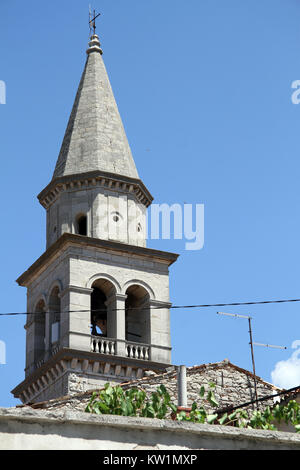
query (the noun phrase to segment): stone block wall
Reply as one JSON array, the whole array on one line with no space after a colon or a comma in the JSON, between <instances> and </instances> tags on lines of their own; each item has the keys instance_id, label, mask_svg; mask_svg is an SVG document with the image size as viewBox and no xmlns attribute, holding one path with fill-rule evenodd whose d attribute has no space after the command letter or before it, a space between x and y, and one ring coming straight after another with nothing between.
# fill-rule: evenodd
<instances>
[{"instance_id":1,"label":"stone block wall","mask_svg":"<svg viewBox=\"0 0 300 470\"><path fill-rule=\"evenodd\" d=\"M254 376L249 372L233 365L227 360L220 363L208 364L192 367L187 369L187 403L190 407L194 401L200 406L205 402L199 395L202 384L208 392L210 382L215 384L214 394L219 404L219 409L249 402L255 399L254 382ZM160 375L152 375L139 381L124 385L125 388L130 388L136 386L145 390L148 396L157 389L158 385L163 384L167 389L173 402L177 404L177 370ZM257 377L257 392L258 398L268 396L276 393L279 389ZM206 408L212 410L207 402L205 403ZM273 405L273 398L267 403ZM255 405L250 405L253 410ZM265 402L262 406L266 406Z\"/></svg>"},{"instance_id":2,"label":"stone block wall","mask_svg":"<svg viewBox=\"0 0 300 470\"><path fill-rule=\"evenodd\" d=\"M253 376L250 372L236 366L226 360L219 363L201 365L187 369L187 388L188 406L191 406L194 401L199 405L204 404L207 409L212 411L208 403L203 400L199 395L200 388L203 384L208 391L210 382L216 383L216 387L214 392L219 405L218 409L234 406L248 402L254 399L254 391ZM176 369L174 369L162 374L157 374L150 372L144 378L121 384L125 390L134 387L145 390L149 399L152 392L156 391L158 386L161 384L165 385L171 397L172 402L177 404L177 374ZM72 396L67 396L57 400L52 400L41 405L35 405L33 406L51 409L63 407L71 410L84 411L87 404L90 399L92 390ZM280 391L277 388L257 377L257 387L258 397L270 396ZM272 398L261 404L261 408L275 403ZM254 409L253 404L249 408Z\"/></svg>"}]
</instances>

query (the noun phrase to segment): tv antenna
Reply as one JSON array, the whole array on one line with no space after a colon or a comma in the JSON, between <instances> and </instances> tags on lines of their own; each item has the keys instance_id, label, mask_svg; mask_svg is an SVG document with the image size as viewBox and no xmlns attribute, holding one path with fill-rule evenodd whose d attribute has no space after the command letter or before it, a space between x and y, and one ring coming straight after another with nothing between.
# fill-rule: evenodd
<instances>
[{"instance_id":1,"label":"tv antenna","mask_svg":"<svg viewBox=\"0 0 300 470\"><path fill-rule=\"evenodd\" d=\"M217 312L217 314L246 319L248 320L249 329L249 333L250 343L249 341L251 351L251 355L253 371L254 381L254 385L255 395L257 407L258 407L257 383L256 373L255 369L254 350L253 346L260 346L273 348L282 349L287 349L286 347L273 345L266 344L253 342L252 329L251 323L252 317L245 315L221 312Z\"/></svg>"}]
</instances>

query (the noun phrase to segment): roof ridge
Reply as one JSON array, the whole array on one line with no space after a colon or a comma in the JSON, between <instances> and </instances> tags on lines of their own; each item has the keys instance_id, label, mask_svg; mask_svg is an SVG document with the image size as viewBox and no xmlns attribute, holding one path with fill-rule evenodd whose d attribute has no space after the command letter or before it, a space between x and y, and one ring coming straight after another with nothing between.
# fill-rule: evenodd
<instances>
[{"instance_id":1,"label":"roof ridge","mask_svg":"<svg viewBox=\"0 0 300 470\"><path fill-rule=\"evenodd\" d=\"M201 365L197 365L189 367L188 370L192 372L192 371L201 369L202 368L206 368L210 366L219 366L217 367L224 366L229 366L241 372L245 373L245 374L254 378L254 373L248 370L234 364L227 359L224 359L223 361L212 363L206 363ZM256 380L258 380L261 382L270 386L276 390L282 390L282 389L269 382L268 382L257 375L255 375Z\"/></svg>"}]
</instances>

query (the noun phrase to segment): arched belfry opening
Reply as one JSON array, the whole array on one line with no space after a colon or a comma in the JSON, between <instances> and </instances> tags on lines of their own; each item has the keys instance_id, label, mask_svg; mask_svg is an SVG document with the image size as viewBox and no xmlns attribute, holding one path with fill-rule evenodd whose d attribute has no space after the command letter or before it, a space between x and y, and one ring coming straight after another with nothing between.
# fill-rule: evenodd
<instances>
[{"instance_id":1,"label":"arched belfry opening","mask_svg":"<svg viewBox=\"0 0 300 470\"><path fill-rule=\"evenodd\" d=\"M126 341L132 342L150 344L150 296L147 290L143 287L139 285L132 285L126 290L125 315Z\"/></svg>"},{"instance_id":2,"label":"arched belfry opening","mask_svg":"<svg viewBox=\"0 0 300 470\"><path fill-rule=\"evenodd\" d=\"M116 292L114 285L109 281L105 279L98 279L92 284L91 303L91 334L94 336L112 337L110 312L114 304L114 295Z\"/></svg>"},{"instance_id":3,"label":"arched belfry opening","mask_svg":"<svg viewBox=\"0 0 300 470\"><path fill-rule=\"evenodd\" d=\"M34 315L34 322L35 326L34 337L34 363L35 367L38 367L40 362L44 360L46 344L45 345L46 337L46 321L45 317L46 307L45 302L42 298L37 304L35 308Z\"/></svg>"},{"instance_id":4,"label":"arched belfry opening","mask_svg":"<svg viewBox=\"0 0 300 470\"><path fill-rule=\"evenodd\" d=\"M55 286L52 290L50 294L49 301L49 330L50 346L50 350L52 350L58 345L60 337L60 327L61 311L60 292L59 287Z\"/></svg>"}]
</instances>

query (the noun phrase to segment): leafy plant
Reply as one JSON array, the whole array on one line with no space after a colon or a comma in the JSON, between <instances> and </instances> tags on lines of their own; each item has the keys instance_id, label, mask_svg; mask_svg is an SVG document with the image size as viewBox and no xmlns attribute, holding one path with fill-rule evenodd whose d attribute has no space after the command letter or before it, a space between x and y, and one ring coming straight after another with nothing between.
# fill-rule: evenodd
<instances>
[{"instance_id":1,"label":"leafy plant","mask_svg":"<svg viewBox=\"0 0 300 470\"><path fill-rule=\"evenodd\" d=\"M286 405L278 404L273 408L267 407L262 411L258 410L250 411L238 409L228 416L228 419L223 420L225 425L231 424L237 427L245 427L254 429L277 430L276 424L283 421L287 424L292 424L294 427L296 432L300 433L300 405L295 400L291 400Z\"/></svg>"},{"instance_id":2,"label":"leafy plant","mask_svg":"<svg viewBox=\"0 0 300 470\"><path fill-rule=\"evenodd\" d=\"M209 404L211 407L215 408L219 405L217 401L214 393L215 385L213 382L209 382L209 389L206 394L206 388L202 385L200 389L199 396L203 399L203 403L199 408L196 402L193 403L190 412L181 411L177 413L176 419L179 421L188 421L202 423L212 424L216 421L218 417L218 413L210 414L205 407L205 402Z\"/></svg>"},{"instance_id":3,"label":"leafy plant","mask_svg":"<svg viewBox=\"0 0 300 470\"><path fill-rule=\"evenodd\" d=\"M285 405L277 404L272 410L268 405L263 411L257 410L253 410L238 409L229 414L225 412L220 418L218 413L212 414L208 414L203 404L198 408L197 403L194 402L190 413L181 412L177 415L177 419L181 421L190 421L211 424L227 425L242 428L246 428L270 430L277 430L274 423L284 421L285 423L294 425L296 433L300 433L300 406L295 400L291 400ZM211 382L205 398L206 391L204 386L201 386L199 394L201 398L215 408L219 406L218 402L215 397L213 390L216 385Z\"/></svg>"},{"instance_id":4,"label":"leafy plant","mask_svg":"<svg viewBox=\"0 0 300 470\"><path fill-rule=\"evenodd\" d=\"M189 412L177 410L177 406L172 402L169 393L164 385L159 385L156 391L152 393L150 398L148 399L145 391L135 388L124 391L122 387L118 386L111 386L109 383L105 384L104 389L98 392L93 393L85 411L90 413L118 415L125 416L138 416L142 417L163 419L168 417L171 412L177 421L188 421L196 423L217 424L242 428L246 428L270 430L277 430L275 424L283 421L287 424L292 424L296 432L300 434L300 405L294 400L289 401L286 405L278 404L271 408L268 405L263 411L239 409L235 410L231 413L225 413L221 416L216 412L214 413L210 412L220 406L214 394L215 384L210 381L208 391L205 386L201 386L199 394L203 403L199 406L195 401Z\"/></svg>"},{"instance_id":5,"label":"leafy plant","mask_svg":"<svg viewBox=\"0 0 300 470\"><path fill-rule=\"evenodd\" d=\"M90 413L129 416L138 416L162 419L166 417L169 411L174 411L178 408L171 403L170 396L164 385L160 385L157 389L157 391L152 393L150 400L146 400L146 393L142 390L134 388L124 391L122 387L118 386L112 387L108 382L101 391L93 393L85 411Z\"/></svg>"},{"instance_id":6,"label":"leafy plant","mask_svg":"<svg viewBox=\"0 0 300 470\"><path fill-rule=\"evenodd\" d=\"M151 400L145 403L145 405L142 411L142 416L146 417L164 419L167 415L169 410L175 412L177 409L176 405L172 404L171 401L170 396L166 389L164 385L160 385L157 389L157 391L151 394Z\"/></svg>"}]
</instances>

